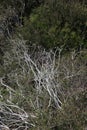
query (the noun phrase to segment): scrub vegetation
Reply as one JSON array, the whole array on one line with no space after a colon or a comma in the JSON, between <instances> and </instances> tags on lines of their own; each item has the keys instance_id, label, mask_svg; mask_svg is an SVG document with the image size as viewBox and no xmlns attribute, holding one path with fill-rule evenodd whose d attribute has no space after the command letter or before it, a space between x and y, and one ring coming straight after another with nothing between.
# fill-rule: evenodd
<instances>
[{"instance_id":1,"label":"scrub vegetation","mask_svg":"<svg viewBox=\"0 0 87 130\"><path fill-rule=\"evenodd\" d=\"M87 130L87 1L85 0L28 0L7 0L0 0L0 130Z\"/></svg>"}]
</instances>

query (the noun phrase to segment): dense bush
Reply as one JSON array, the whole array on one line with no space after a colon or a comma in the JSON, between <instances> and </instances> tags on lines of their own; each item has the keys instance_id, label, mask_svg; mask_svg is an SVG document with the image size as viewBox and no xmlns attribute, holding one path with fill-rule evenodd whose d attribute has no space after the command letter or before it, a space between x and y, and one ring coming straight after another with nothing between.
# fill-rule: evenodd
<instances>
[{"instance_id":1,"label":"dense bush","mask_svg":"<svg viewBox=\"0 0 87 130\"><path fill-rule=\"evenodd\" d=\"M71 2L57 1L51 2L53 1L47 1L45 4L35 9L28 19L25 19L24 23L25 23L22 29L22 33L25 39L29 41L29 43L39 44L42 45L47 48L52 47L59 46L63 46L68 50L70 50L70 48L80 48L87 47L87 10L87 6L86 8L85 4L81 4L80 2Z\"/></svg>"},{"instance_id":2,"label":"dense bush","mask_svg":"<svg viewBox=\"0 0 87 130\"><path fill-rule=\"evenodd\" d=\"M87 48L87 5L86 0L77 0L79 1L71 0L14 0L0 0L0 129L8 130L10 129L25 130L23 129L30 130L87 130Z\"/></svg>"}]
</instances>

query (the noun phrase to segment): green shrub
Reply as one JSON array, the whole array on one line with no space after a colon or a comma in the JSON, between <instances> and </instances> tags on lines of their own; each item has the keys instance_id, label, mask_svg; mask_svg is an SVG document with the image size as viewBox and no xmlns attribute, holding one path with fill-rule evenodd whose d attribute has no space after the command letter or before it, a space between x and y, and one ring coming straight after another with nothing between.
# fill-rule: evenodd
<instances>
[{"instance_id":1,"label":"green shrub","mask_svg":"<svg viewBox=\"0 0 87 130\"><path fill-rule=\"evenodd\" d=\"M78 48L82 47L82 48L87 46L87 36L86 38L87 30L87 9L85 5L82 5L78 2L72 2L72 3L60 1L56 1L54 2L49 2L42 5L33 11L33 13L31 13L30 17L24 21L25 24L21 30L21 32L25 39L29 41L29 43L34 44L38 44L42 45L47 48L58 46L60 46L59 47L63 45L66 49Z\"/></svg>"}]
</instances>

